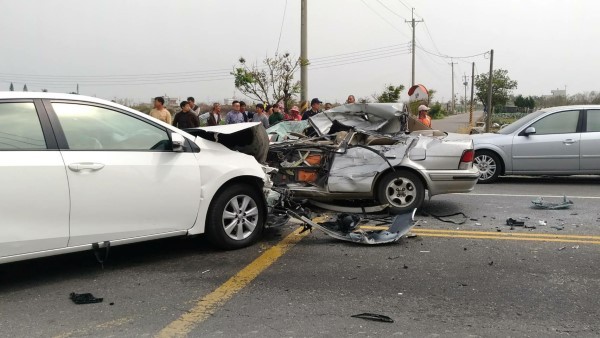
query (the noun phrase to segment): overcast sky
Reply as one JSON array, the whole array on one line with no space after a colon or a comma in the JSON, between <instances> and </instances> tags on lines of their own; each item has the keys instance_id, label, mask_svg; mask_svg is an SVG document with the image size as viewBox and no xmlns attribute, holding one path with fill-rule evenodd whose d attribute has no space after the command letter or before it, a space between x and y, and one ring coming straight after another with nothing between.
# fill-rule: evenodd
<instances>
[{"instance_id":1,"label":"overcast sky","mask_svg":"<svg viewBox=\"0 0 600 338\"><path fill-rule=\"evenodd\" d=\"M80 93L110 99L124 97L146 102L151 97L165 94L175 97L195 96L199 101L219 101L227 97L242 97L235 89L229 72L241 55L251 62L258 61L278 51L300 56L300 0L31 0L0 0L0 90L7 90L11 81L19 91L26 82L30 90L74 91L79 82ZM309 26L309 96L332 102L343 102L349 93L363 98L381 90L385 84L402 84L409 88L411 79L410 26L403 21L411 17L410 7L414 7L417 19L426 20L416 26L418 46L416 60L416 82L437 90L436 99L449 100L451 93L451 59L426 53L459 57L479 54L494 48L494 67L508 69L510 77L518 81L517 94L532 95L549 94L552 89L567 89L568 93L599 90L600 68L600 0L308 0ZM489 60L485 54L475 58L455 58L455 92L463 94L462 76L471 72L470 62L476 62L476 74L489 71Z\"/></svg>"}]
</instances>

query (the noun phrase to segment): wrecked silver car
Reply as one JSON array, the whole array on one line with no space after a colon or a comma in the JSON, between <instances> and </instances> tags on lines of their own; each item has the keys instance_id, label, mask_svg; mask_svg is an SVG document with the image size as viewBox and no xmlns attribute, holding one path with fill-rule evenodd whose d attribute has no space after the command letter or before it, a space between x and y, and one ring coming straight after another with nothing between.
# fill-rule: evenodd
<instances>
[{"instance_id":1,"label":"wrecked silver car","mask_svg":"<svg viewBox=\"0 0 600 338\"><path fill-rule=\"evenodd\" d=\"M277 134L277 141L270 144L266 164L279 170L273 177L274 186L287 187L296 198L308 198L319 201L358 199L370 199L389 206L391 213L405 213L421 206L427 190L429 197L440 194L472 191L477 181L479 173L472 163L474 154L472 141L466 137L448 134L427 128L404 113L402 104L345 104L309 118L310 127L302 134L295 132L288 137Z\"/></svg>"}]
</instances>

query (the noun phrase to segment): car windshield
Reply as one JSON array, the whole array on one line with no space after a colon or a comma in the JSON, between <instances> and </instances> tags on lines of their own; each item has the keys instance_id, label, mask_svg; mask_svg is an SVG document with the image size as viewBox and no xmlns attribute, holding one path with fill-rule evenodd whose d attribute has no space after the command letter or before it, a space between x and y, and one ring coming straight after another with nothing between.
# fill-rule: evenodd
<instances>
[{"instance_id":1,"label":"car windshield","mask_svg":"<svg viewBox=\"0 0 600 338\"><path fill-rule=\"evenodd\" d=\"M541 115L545 113L545 111L541 110L529 114L512 123L496 132L499 134L505 134L503 135L511 134L530 122Z\"/></svg>"}]
</instances>

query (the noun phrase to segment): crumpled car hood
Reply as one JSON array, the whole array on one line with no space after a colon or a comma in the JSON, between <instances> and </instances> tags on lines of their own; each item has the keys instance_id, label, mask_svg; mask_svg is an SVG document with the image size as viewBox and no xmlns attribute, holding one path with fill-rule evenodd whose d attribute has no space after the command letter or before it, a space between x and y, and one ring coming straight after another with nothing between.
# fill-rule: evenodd
<instances>
[{"instance_id":1,"label":"crumpled car hood","mask_svg":"<svg viewBox=\"0 0 600 338\"><path fill-rule=\"evenodd\" d=\"M401 122L400 118L404 110L404 104L400 103L362 103L358 104L348 104L339 106L313 116L308 120L319 135L324 135L329 133L335 122L347 127L352 127L358 130L377 132L384 134L395 134L401 132ZM422 124L412 116L409 116L408 127L410 131L421 130L430 130L432 129Z\"/></svg>"},{"instance_id":2,"label":"crumpled car hood","mask_svg":"<svg viewBox=\"0 0 600 338\"><path fill-rule=\"evenodd\" d=\"M185 129L186 133L211 141L219 143L234 151L238 151L254 157L260 163L265 163L269 147L269 140L266 131L261 122L250 122L243 123Z\"/></svg>"}]
</instances>

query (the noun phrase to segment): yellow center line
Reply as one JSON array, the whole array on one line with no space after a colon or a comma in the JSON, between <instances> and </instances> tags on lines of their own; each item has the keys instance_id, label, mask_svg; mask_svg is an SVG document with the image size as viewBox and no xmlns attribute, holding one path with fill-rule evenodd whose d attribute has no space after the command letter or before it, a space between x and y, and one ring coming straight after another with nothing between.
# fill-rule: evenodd
<instances>
[{"instance_id":1,"label":"yellow center line","mask_svg":"<svg viewBox=\"0 0 600 338\"><path fill-rule=\"evenodd\" d=\"M413 228L410 232L417 233L439 233L470 235L475 235L473 236L482 235L488 236L507 237L530 237L553 238L574 239L595 240L600 241L600 236L590 235L565 235L559 234L529 233L513 232L509 233L503 232L479 231L454 230L436 229L431 229Z\"/></svg>"},{"instance_id":2,"label":"yellow center line","mask_svg":"<svg viewBox=\"0 0 600 338\"><path fill-rule=\"evenodd\" d=\"M419 236L428 237L460 238L473 239L484 239L503 240L526 241L558 242L569 243L594 244L600 245L600 240L589 240L571 239L559 238L529 237L507 236L504 237L500 236L471 235L458 234L439 233L418 233Z\"/></svg>"},{"instance_id":3,"label":"yellow center line","mask_svg":"<svg viewBox=\"0 0 600 338\"><path fill-rule=\"evenodd\" d=\"M188 335L197 325L211 316L222 306L237 293L250 283L266 269L269 267L303 238L310 233L307 231L300 235L301 227L286 237L277 244L270 248L219 287L198 301L194 307L169 324L156 335L157 338L174 337L183 337Z\"/></svg>"}]
</instances>

